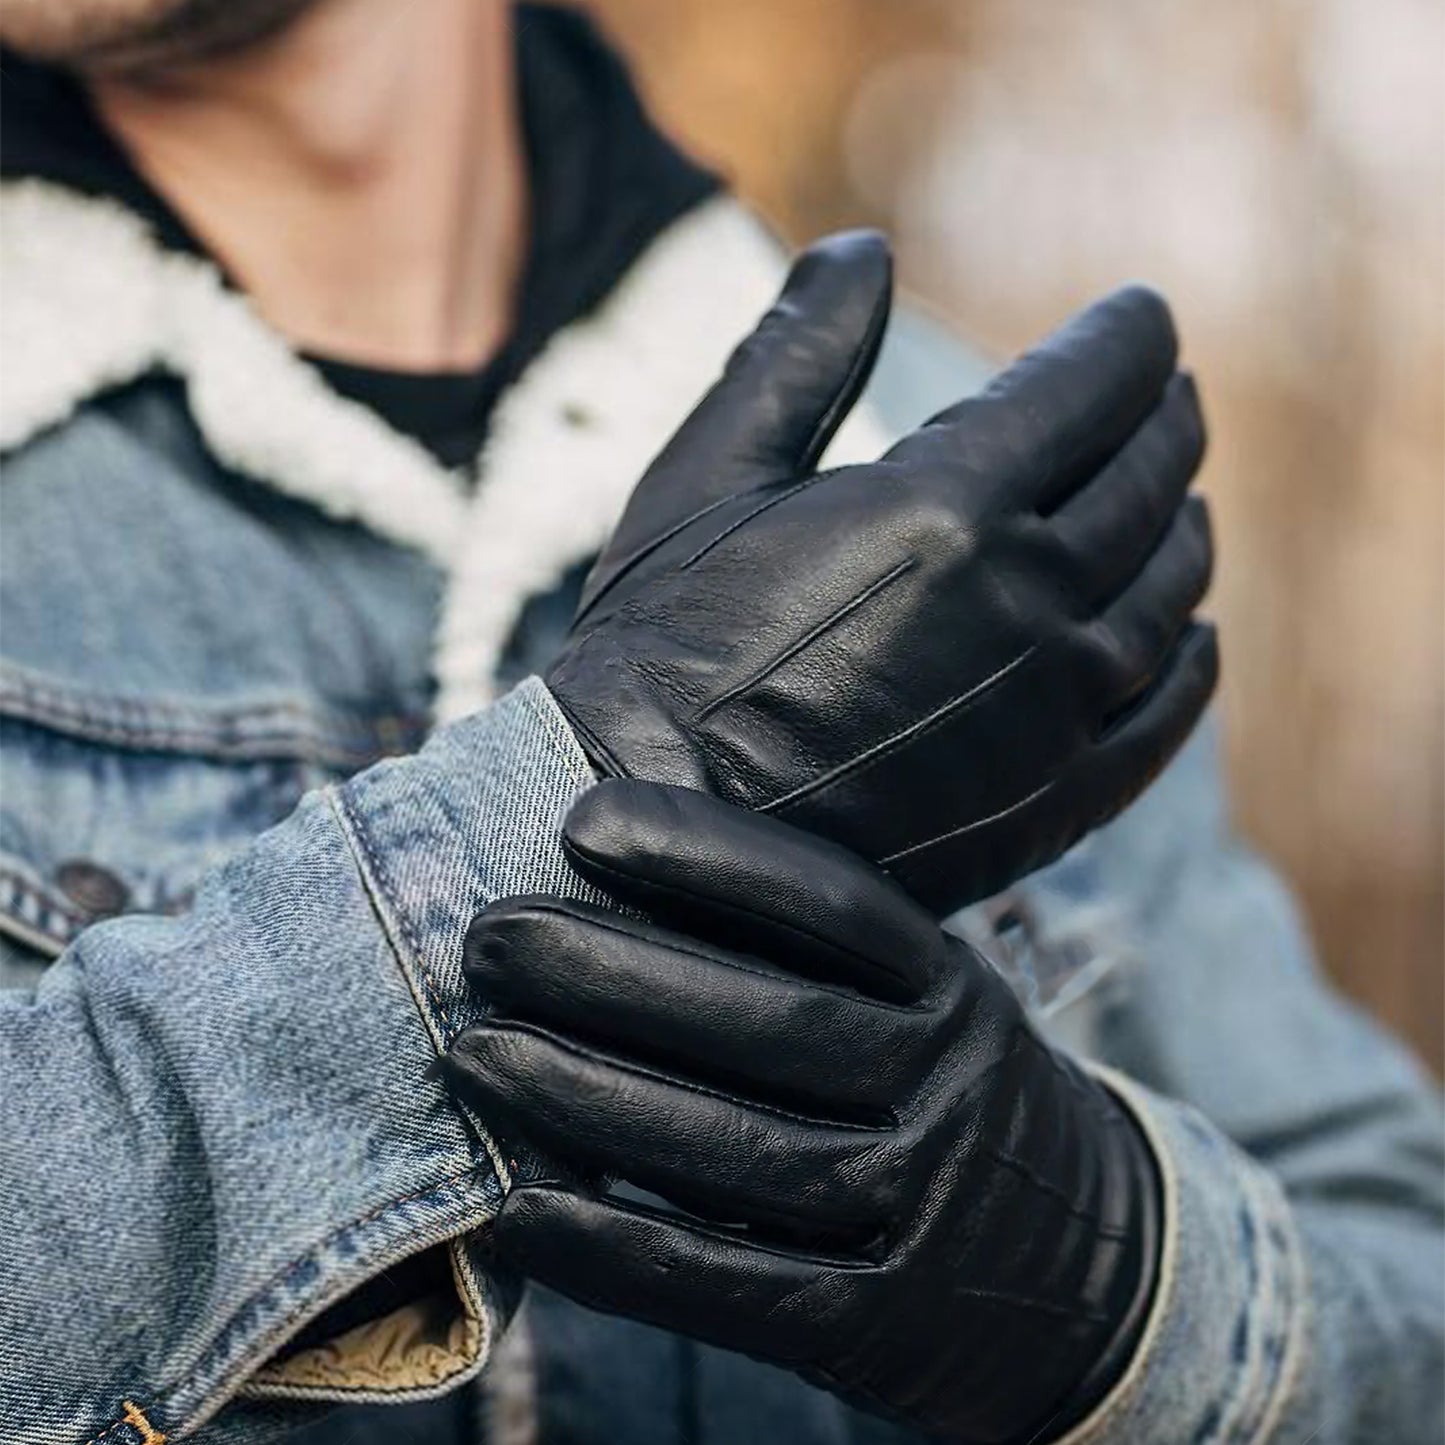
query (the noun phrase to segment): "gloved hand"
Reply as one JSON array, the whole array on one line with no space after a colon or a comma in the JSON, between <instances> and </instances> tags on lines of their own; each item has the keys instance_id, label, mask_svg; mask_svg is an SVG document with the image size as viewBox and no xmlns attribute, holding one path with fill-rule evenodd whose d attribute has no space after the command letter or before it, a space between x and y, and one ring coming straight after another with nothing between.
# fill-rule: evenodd
<instances>
[{"instance_id":1,"label":"gloved hand","mask_svg":"<svg viewBox=\"0 0 1445 1445\"><path fill-rule=\"evenodd\" d=\"M576 867L649 922L549 897L504 900L475 919L465 945L466 972L497 1009L487 1022L460 1035L446 1062L452 1082L485 1116L558 1157L627 1181L688 1212L679 1215L552 1179L513 1188L494 1226L497 1252L528 1275L582 1302L787 1367L863 1408L960 1442L1053 1440L1095 1405L1127 1365L1143 1328L1156 1272L1161 1197L1151 1152L1113 1094L1036 1036L1012 990L982 957L946 934L884 874L830 842L694 792L621 779L602 783L573 806L564 842Z\"/></svg>"},{"instance_id":2,"label":"gloved hand","mask_svg":"<svg viewBox=\"0 0 1445 1445\"><path fill-rule=\"evenodd\" d=\"M1203 454L1203 427L1192 382L1175 372L1176 342L1166 305L1148 290L1124 289L1089 309L971 398L897 444L879 463L816 474L814 464L866 380L890 309L890 255L880 236L858 232L818 244L798 261L779 301L646 475L588 582L571 637L546 681L599 772L686 785L809 828L880 863L939 914L989 894L1054 858L1139 793L1190 732L1216 681L1214 632L1189 620L1211 576L1211 544L1204 502L1185 494Z\"/></svg>"}]
</instances>

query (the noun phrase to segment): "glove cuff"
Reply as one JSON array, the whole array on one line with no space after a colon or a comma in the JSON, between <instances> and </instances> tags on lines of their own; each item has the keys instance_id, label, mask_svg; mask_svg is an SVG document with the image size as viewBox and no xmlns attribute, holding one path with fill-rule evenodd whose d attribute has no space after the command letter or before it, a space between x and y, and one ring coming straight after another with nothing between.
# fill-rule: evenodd
<instances>
[{"instance_id":1,"label":"glove cuff","mask_svg":"<svg viewBox=\"0 0 1445 1445\"><path fill-rule=\"evenodd\" d=\"M1119 1112L1121 1126L1111 1132L1113 1146L1105 1167L1114 1173L1134 1203L1134 1218L1125 1255L1112 1278L1106 1306L1116 1323L1112 1336L1089 1370L1049 1418L1047 1440L1061 1439L1095 1410L1124 1375L1144 1335L1158 1281L1163 1232L1163 1181L1149 1142L1128 1107L1109 1092L1110 1101ZM1025 1439L1037 1443L1041 1437L1032 1432ZM1107 1087L1096 1079L1096 1087Z\"/></svg>"}]
</instances>

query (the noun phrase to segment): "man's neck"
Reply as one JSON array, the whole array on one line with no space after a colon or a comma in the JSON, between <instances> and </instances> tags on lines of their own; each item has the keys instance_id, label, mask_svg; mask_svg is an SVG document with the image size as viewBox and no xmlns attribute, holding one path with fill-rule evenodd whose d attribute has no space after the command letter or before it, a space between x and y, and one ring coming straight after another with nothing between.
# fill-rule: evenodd
<instances>
[{"instance_id":1,"label":"man's neck","mask_svg":"<svg viewBox=\"0 0 1445 1445\"><path fill-rule=\"evenodd\" d=\"M98 78L91 87L99 112L150 181L250 296L260 313L300 349L362 364L417 372L477 367L506 337L526 238L526 162L515 98L514 53L507 0L325 0L280 36L255 50L146 79Z\"/></svg>"}]
</instances>

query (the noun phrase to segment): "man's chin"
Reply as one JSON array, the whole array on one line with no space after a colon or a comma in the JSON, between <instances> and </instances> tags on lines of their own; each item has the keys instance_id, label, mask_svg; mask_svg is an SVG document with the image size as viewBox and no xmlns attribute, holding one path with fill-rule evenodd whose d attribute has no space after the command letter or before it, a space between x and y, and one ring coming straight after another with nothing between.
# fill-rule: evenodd
<instances>
[{"instance_id":1,"label":"man's chin","mask_svg":"<svg viewBox=\"0 0 1445 1445\"><path fill-rule=\"evenodd\" d=\"M140 74L209 59L256 45L276 33L320 0L0 0L0 42L30 57L93 73Z\"/></svg>"}]
</instances>

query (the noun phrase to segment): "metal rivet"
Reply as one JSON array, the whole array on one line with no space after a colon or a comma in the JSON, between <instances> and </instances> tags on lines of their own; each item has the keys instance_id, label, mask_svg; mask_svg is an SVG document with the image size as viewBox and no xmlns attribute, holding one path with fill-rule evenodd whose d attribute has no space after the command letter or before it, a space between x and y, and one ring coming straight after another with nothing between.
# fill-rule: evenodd
<instances>
[{"instance_id":1,"label":"metal rivet","mask_svg":"<svg viewBox=\"0 0 1445 1445\"><path fill-rule=\"evenodd\" d=\"M129 889L115 874L95 863L85 860L70 860L60 865L56 873L56 880L60 888L71 901L93 919L117 914L124 910L130 898Z\"/></svg>"}]
</instances>

